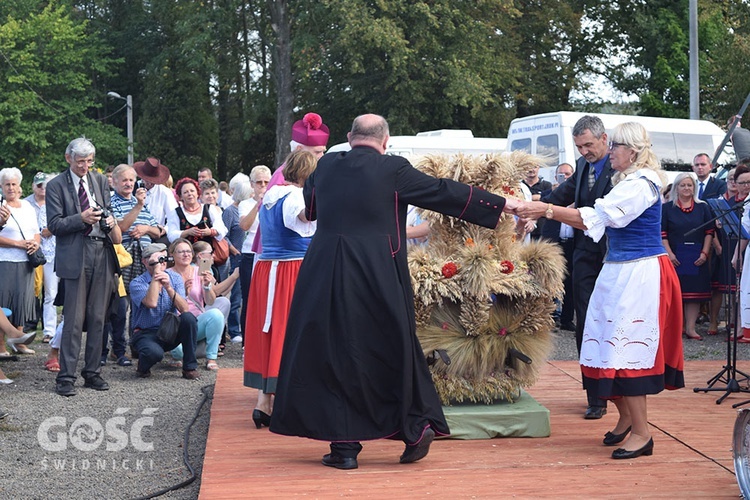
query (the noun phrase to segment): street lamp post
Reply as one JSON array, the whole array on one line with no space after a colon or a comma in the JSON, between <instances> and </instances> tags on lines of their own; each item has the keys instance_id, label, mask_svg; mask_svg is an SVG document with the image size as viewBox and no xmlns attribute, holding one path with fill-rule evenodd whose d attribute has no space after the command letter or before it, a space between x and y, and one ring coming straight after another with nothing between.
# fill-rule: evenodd
<instances>
[{"instance_id":1,"label":"street lamp post","mask_svg":"<svg viewBox=\"0 0 750 500\"><path fill-rule=\"evenodd\" d=\"M132 96L130 95L123 97L116 92L110 91L106 96L126 101L127 121L128 158L128 164L132 166L134 162L133 137L133 115Z\"/></svg>"}]
</instances>

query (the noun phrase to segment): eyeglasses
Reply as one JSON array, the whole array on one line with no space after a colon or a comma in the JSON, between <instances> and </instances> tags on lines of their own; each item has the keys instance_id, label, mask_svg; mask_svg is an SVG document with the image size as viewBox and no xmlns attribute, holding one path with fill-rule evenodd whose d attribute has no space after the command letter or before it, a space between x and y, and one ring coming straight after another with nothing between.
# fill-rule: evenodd
<instances>
[{"instance_id":1,"label":"eyeglasses","mask_svg":"<svg viewBox=\"0 0 750 500\"><path fill-rule=\"evenodd\" d=\"M611 141L608 144L608 149L611 150L619 146L627 146L627 144Z\"/></svg>"},{"instance_id":2,"label":"eyeglasses","mask_svg":"<svg viewBox=\"0 0 750 500\"><path fill-rule=\"evenodd\" d=\"M173 253L183 255L189 255L193 254L193 251L191 250L180 250Z\"/></svg>"},{"instance_id":3,"label":"eyeglasses","mask_svg":"<svg viewBox=\"0 0 750 500\"><path fill-rule=\"evenodd\" d=\"M45 184L41 183L35 185L37 186L35 187L40 188L45 188Z\"/></svg>"},{"instance_id":4,"label":"eyeglasses","mask_svg":"<svg viewBox=\"0 0 750 500\"><path fill-rule=\"evenodd\" d=\"M255 181L255 184L260 185L268 185L269 183L269 181L257 180L259 181Z\"/></svg>"},{"instance_id":5,"label":"eyeglasses","mask_svg":"<svg viewBox=\"0 0 750 500\"><path fill-rule=\"evenodd\" d=\"M735 184L744 186L749 185L750 185L750 181L746 181L740 182L735 181Z\"/></svg>"}]
</instances>

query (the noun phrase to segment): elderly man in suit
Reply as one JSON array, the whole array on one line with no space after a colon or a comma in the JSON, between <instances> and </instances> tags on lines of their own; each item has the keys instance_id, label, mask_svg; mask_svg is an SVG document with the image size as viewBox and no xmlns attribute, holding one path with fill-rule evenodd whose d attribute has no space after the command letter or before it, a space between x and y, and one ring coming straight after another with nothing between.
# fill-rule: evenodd
<instances>
[{"instance_id":1,"label":"elderly man in suit","mask_svg":"<svg viewBox=\"0 0 750 500\"><path fill-rule=\"evenodd\" d=\"M55 270L64 287L64 300L63 313L65 318L60 348L60 371L57 376L56 392L64 397L76 395L74 385L83 329L87 331L84 364L81 374L85 380L84 386L102 391L110 388L100 375L100 357L102 349L102 332L106 315L116 288L116 274L119 270L113 244L122 242L121 231L112 215L103 219L103 208L110 205L110 193L107 177L90 170L94 166L95 147L88 139L81 137L70 142L65 153L65 158L70 167L47 184L47 204L48 228L57 238L57 255L65 257L55 259Z\"/></svg>"},{"instance_id":2,"label":"elderly man in suit","mask_svg":"<svg viewBox=\"0 0 750 500\"><path fill-rule=\"evenodd\" d=\"M585 115L573 127L574 142L581 156L577 161L574 174L541 200L550 204L546 212L526 213L531 218L552 217L551 205L582 207L592 207L597 199L602 197L612 189L611 178L614 172L610 166L608 138L602 121L597 116ZM597 278L602 268L604 256L607 250L606 236L596 243L581 231L576 229L573 234L574 246L572 267L575 310L577 320L575 329L578 352L580 353L585 320L589 302ZM607 401L588 391L588 406L583 416L587 419L600 419L606 412Z\"/></svg>"}]
</instances>

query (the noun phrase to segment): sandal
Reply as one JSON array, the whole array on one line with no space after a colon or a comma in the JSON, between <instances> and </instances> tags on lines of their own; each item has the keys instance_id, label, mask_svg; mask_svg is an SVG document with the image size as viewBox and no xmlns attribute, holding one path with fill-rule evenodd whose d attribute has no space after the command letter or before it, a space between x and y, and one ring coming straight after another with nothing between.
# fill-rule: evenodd
<instances>
[{"instance_id":1,"label":"sandal","mask_svg":"<svg viewBox=\"0 0 750 500\"><path fill-rule=\"evenodd\" d=\"M12 349L19 354L32 355L37 353L32 349L28 348L25 344L12 344Z\"/></svg>"},{"instance_id":2,"label":"sandal","mask_svg":"<svg viewBox=\"0 0 750 500\"><path fill-rule=\"evenodd\" d=\"M45 361L44 366L47 371L54 372L58 372L60 371L60 367L59 362L57 359L49 359Z\"/></svg>"},{"instance_id":3,"label":"sandal","mask_svg":"<svg viewBox=\"0 0 750 500\"><path fill-rule=\"evenodd\" d=\"M216 361L217 360L207 360L206 365L206 369L210 371L215 371L219 369L219 367Z\"/></svg>"},{"instance_id":4,"label":"sandal","mask_svg":"<svg viewBox=\"0 0 750 500\"><path fill-rule=\"evenodd\" d=\"M175 369L184 367L181 360L173 360L167 362L167 366L170 368L174 368Z\"/></svg>"},{"instance_id":5,"label":"sandal","mask_svg":"<svg viewBox=\"0 0 750 500\"><path fill-rule=\"evenodd\" d=\"M703 339L703 337L698 334L691 335L687 333L683 332L684 335L689 339L693 340L702 341Z\"/></svg>"}]
</instances>

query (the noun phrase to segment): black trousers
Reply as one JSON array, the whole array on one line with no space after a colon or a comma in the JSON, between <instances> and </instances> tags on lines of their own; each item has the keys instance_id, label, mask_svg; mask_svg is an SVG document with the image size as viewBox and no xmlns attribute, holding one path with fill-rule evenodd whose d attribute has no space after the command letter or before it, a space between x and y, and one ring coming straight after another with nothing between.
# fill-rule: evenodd
<instances>
[{"instance_id":1,"label":"black trousers","mask_svg":"<svg viewBox=\"0 0 750 500\"><path fill-rule=\"evenodd\" d=\"M332 454L340 456L346 458L356 458L362 449L362 445L358 442L335 442L330 444L330 449Z\"/></svg>"}]
</instances>

